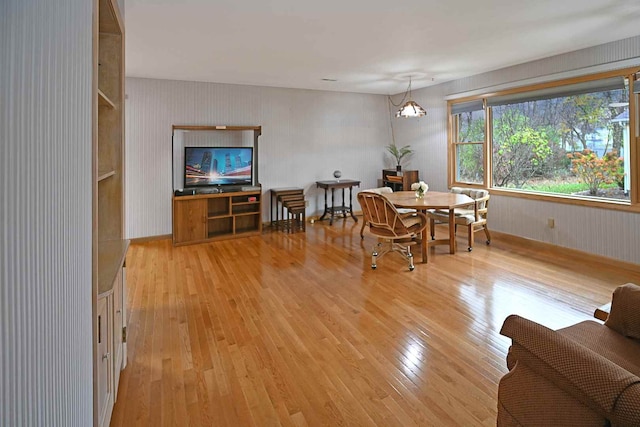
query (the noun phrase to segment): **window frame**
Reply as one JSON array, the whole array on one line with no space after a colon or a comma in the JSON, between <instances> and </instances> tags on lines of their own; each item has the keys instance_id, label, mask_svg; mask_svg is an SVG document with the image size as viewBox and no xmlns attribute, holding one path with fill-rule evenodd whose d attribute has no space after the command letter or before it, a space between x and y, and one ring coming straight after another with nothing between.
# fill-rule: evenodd
<instances>
[{"instance_id":1,"label":"window frame","mask_svg":"<svg viewBox=\"0 0 640 427\"><path fill-rule=\"evenodd\" d=\"M640 77L640 71L639 67L633 67L531 85L450 100L447 103L448 129L448 187L456 186L474 188L488 188L493 194L561 203L626 211L640 212L640 136L638 110L638 105L640 94L634 94L634 84L640 84L635 80L636 76ZM625 161L630 161L630 180L631 188L629 201L617 201L609 199L600 200L596 198L530 191L509 188L493 187L493 176L491 168L492 160L492 107L486 105L488 100L495 97L535 91L572 85L606 78L621 77L629 80L629 139L630 149L629 156ZM458 140L458 116L451 112L456 104L464 103L482 100L485 114L484 169L484 178L482 184L471 183L457 180L457 146L461 144Z\"/></svg>"},{"instance_id":2,"label":"window frame","mask_svg":"<svg viewBox=\"0 0 640 427\"><path fill-rule=\"evenodd\" d=\"M449 187L456 186L465 186L483 188L489 187L487 169L489 165L487 157L487 130L488 132L486 109L486 103L483 97L478 96L458 99L455 102L449 101L447 106L448 122L448 144L450 148L448 151L448 179ZM459 116L452 113L453 104L464 103L470 103L476 101L482 102L482 109L485 113L485 139L482 141L474 141L462 142L458 141L459 121ZM457 147L460 145L483 145L483 164L484 174L482 184L466 182L457 180L458 173L457 168ZM481 110L472 110L476 112Z\"/></svg>"}]
</instances>

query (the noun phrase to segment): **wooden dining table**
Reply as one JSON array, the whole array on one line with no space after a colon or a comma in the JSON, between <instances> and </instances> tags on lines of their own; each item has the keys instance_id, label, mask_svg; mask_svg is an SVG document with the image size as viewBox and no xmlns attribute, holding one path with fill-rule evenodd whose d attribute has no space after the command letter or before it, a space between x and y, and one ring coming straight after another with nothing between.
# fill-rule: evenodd
<instances>
[{"instance_id":1,"label":"wooden dining table","mask_svg":"<svg viewBox=\"0 0 640 427\"><path fill-rule=\"evenodd\" d=\"M475 200L467 195L447 192L426 191L423 198L417 198L414 191L400 191L387 194L384 196L397 208L414 209L423 213L431 209L440 209L449 211L448 219L449 231L449 237L445 239L428 240L428 226L422 232L421 247L422 263L428 262L428 246L447 244L449 247L449 252L454 255L456 251L455 226L455 218L454 209L471 205L475 205Z\"/></svg>"}]
</instances>

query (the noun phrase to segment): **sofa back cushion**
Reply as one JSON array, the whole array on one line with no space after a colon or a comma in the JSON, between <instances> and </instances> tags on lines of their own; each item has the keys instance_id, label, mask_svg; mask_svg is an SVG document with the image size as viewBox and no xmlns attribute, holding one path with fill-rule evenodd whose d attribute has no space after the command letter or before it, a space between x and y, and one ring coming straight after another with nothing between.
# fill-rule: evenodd
<instances>
[{"instance_id":1,"label":"sofa back cushion","mask_svg":"<svg viewBox=\"0 0 640 427\"><path fill-rule=\"evenodd\" d=\"M613 294L610 313L605 323L605 325L626 337L636 339L640 339L640 286L630 283L617 287Z\"/></svg>"}]
</instances>

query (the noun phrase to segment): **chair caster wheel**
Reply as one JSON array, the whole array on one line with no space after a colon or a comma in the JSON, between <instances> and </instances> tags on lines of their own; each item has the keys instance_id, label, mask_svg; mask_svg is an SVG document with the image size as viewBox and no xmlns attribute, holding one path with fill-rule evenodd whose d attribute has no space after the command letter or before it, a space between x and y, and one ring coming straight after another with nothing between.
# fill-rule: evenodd
<instances>
[{"instance_id":1,"label":"chair caster wheel","mask_svg":"<svg viewBox=\"0 0 640 427\"><path fill-rule=\"evenodd\" d=\"M468 247L468 252L471 252L473 248L472 247Z\"/></svg>"},{"instance_id":2,"label":"chair caster wheel","mask_svg":"<svg viewBox=\"0 0 640 427\"><path fill-rule=\"evenodd\" d=\"M375 265L371 265L371 269L374 270L375 270L377 266Z\"/></svg>"},{"instance_id":3,"label":"chair caster wheel","mask_svg":"<svg viewBox=\"0 0 640 427\"><path fill-rule=\"evenodd\" d=\"M413 266L411 267L409 267L409 271L414 271L415 267Z\"/></svg>"},{"instance_id":4,"label":"chair caster wheel","mask_svg":"<svg viewBox=\"0 0 640 427\"><path fill-rule=\"evenodd\" d=\"M487 240L486 243L486 245L490 245L491 241L489 240Z\"/></svg>"}]
</instances>

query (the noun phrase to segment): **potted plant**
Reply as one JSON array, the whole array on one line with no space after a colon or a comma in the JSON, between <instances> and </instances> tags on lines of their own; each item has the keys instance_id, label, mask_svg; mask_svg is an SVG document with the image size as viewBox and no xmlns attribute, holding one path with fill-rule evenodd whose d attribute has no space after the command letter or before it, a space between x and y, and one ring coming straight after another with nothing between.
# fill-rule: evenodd
<instances>
[{"instance_id":1,"label":"potted plant","mask_svg":"<svg viewBox=\"0 0 640 427\"><path fill-rule=\"evenodd\" d=\"M401 171L401 162L403 158L413 153L410 147L410 145L406 145L400 148L394 143L386 146L387 151L396 159L397 165L396 167L397 171Z\"/></svg>"}]
</instances>

